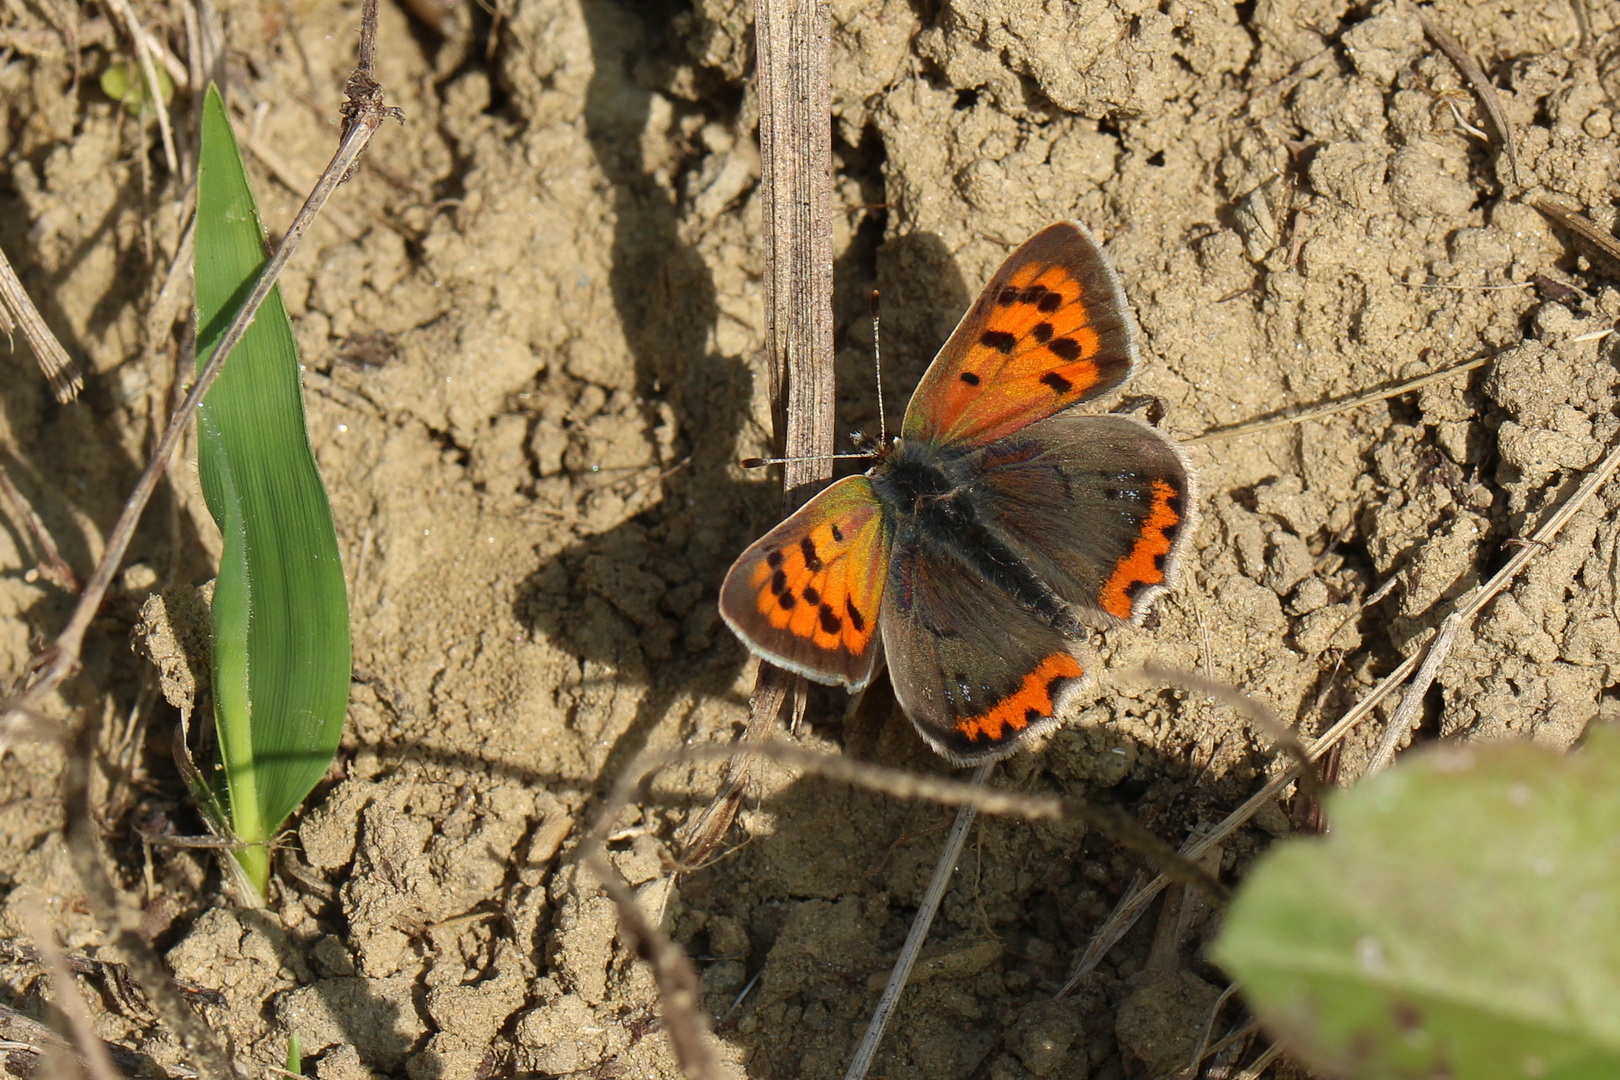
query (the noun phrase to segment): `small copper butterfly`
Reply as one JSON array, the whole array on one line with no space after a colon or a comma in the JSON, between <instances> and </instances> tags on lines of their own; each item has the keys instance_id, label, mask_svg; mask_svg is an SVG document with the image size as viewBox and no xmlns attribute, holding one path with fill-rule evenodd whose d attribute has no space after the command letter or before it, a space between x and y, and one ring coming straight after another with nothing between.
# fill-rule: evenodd
<instances>
[{"instance_id":1,"label":"small copper butterfly","mask_svg":"<svg viewBox=\"0 0 1620 1080\"><path fill-rule=\"evenodd\" d=\"M1124 415L1077 415L1071 407L1122 386L1136 369L1135 326L1116 274L1089 231L1069 220L1042 229L1007 258L936 356L910 400L899 437L877 448L870 471L835 482L741 554L724 580L718 606L728 625L760 657L810 679L858 690L870 683L883 653L898 702L929 745L963 765L1002 757L1056 723L1064 705L1091 675L1084 643L1090 629L1141 621L1157 594L1169 586L1193 521L1193 477L1182 451L1160 432Z\"/></svg>"}]
</instances>

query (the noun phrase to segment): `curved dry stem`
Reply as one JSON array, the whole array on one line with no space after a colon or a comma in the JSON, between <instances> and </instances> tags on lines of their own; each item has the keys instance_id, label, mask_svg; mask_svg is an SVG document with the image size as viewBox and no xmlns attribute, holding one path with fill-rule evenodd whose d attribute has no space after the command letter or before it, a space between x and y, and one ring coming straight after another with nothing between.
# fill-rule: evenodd
<instances>
[{"instance_id":1,"label":"curved dry stem","mask_svg":"<svg viewBox=\"0 0 1620 1080\"><path fill-rule=\"evenodd\" d=\"M698 976L689 959L636 905L634 891L608 860L605 846L615 817L647 778L668 766L731 758L741 755L764 757L809 773L902 798L920 798L988 813L1039 819L1073 819L1094 827L1161 868L1161 880L1184 883L1220 907L1228 900L1225 887L1122 811L1055 796L1027 795L984 787L975 783L862 763L777 741L740 745L683 748L676 751L644 752L616 779L593 824L581 841L582 859L612 899L638 954L650 963L664 1008L664 1022L680 1062L689 1075L709 1080L717 1075L708 1019L701 1007Z\"/></svg>"}]
</instances>

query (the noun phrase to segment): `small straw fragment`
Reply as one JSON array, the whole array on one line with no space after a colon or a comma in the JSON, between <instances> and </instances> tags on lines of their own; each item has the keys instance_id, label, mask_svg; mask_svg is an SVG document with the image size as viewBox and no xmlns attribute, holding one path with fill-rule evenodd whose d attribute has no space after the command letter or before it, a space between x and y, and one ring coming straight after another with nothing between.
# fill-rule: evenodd
<instances>
[{"instance_id":1,"label":"small straw fragment","mask_svg":"<svg viewBox=\"0 0 1620 1080\"><path fill-rule=\"evenodd\" d=\"M1507 154L1514 183L1520 187L1524 187L1515 147L1513 132L1491 82L1460 42L1436 22L1425 7L1417 7L1417 13L1426 35L1455 66L1478 98L1482 107L1495 128Z\"/></svg>"},{"instance_id":2,"label":"small straw fragment","mask_svg":"<svg viewBox=\"0 0 1620 1080\"><path fill-rule=\"evenodd\" d=\"M9 335L19 327L33 351L37 362L48 381L58 402L65 404L75 399L83 387L83 378L72 360L44 321L4 254L0 250L0 330Z\"/></svg>"},{"instance_id":3,"label":"small straw fragment","mask_svg":"<svg viewBox=\"0 0 1620 1080\"><path fill-rule=\"evenodd\" d=\"M62 556L54 540L37 512L16 487L3 465L0 465L0 504L14 519L22 525L36 547L38 561L37 574L48 582L68 592L76 592L83 586L78 575Z\"/></svg>"},{"instance_id":4,"label":"small straw fragment","mask_svg":"<svg viewBox=\"0 0 1620 1080\"><path fill-rule=\"evenodd\" d=\"M115 1070L106 1047L97 1035L94 1023L63 958L61 950L39 904L31 899L24 899L20 906L22 918L29 935L34 938L40 961L48 973L55 1005L65 1016L74 1046L91 1080L120 1080L120 1074Z\"/></svg>"}]
</instances>

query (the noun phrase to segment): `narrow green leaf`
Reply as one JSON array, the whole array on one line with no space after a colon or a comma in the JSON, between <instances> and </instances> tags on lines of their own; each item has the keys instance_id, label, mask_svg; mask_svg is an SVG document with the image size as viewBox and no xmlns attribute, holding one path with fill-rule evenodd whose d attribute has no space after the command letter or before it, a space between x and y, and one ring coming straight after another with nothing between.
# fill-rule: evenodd
<instances>
[{"instance_id":1,"label":"narrow green leaf","mask_svg":"<svg viewBox=\"0 0 1620 1080\"><path fill-rule=\"evenodd\" d=\"M1526 743L1448 748L1421 754L1339 796L1330 804L1333 832L1328 839L1281 842L1256 866L1230 911L1213 955L1239 982L1261 1019L1308 1064L1336 1075L1364 1078L1447 1077L1453 1080L1595 1080L1620 1076L1620 731L1595 729L1584 749L1564 756Z\"/></svg>"},{"instance_id":2,"label":"narrow green leaf","mask_svg":"<svg viewBox=\"0 0 1620 1080\"><path fill-rule=\"evenodd\" d=\"M304 417L297 350L279 289L273 291L210 390L199 411L199 464L204 496L225 541L212 605L215 711L227 804L236 838L252 846L238 856L261 892L269 874L265 843L320 779L337 748L347 707L350 649L346 592L329 504L310 447ZM211 85L204 106L199 173L195 271L199 369L205 364L266 260L264 233L222 99Z\"/></svg>"}]
</instances>

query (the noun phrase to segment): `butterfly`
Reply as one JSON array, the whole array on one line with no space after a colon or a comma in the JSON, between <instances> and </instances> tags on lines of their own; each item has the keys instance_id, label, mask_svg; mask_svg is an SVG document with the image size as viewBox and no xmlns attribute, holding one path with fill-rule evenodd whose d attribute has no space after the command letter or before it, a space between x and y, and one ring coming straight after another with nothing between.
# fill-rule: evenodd
<instances>
[{"instance_id":1,"label":"butterfly","mask_svg":"<svg viewBox=\"0 0 1620 1080\"><path fill-rule=\"evenodd\" d=\"M931 363L910 400L898 438L877 447L870 471L834 482L742 553L723 580L720 614L746 645L763 659L818 682L863 689L885 659L897 701L926 742L954 763L971 764L1004 757L1058 722L1065 705L1092 677L1085 643L1091 629L1141 622L1156 596L1169 587L1193 525L1194 479L1182 450L1158 431L1126 415L1078 415L1073 407L1120 387L1137 369L1136 329L1118 278L1093 236L1080 223L1064 220L1037 232L1004 262Z\"/></svg>"}]
</instances>

